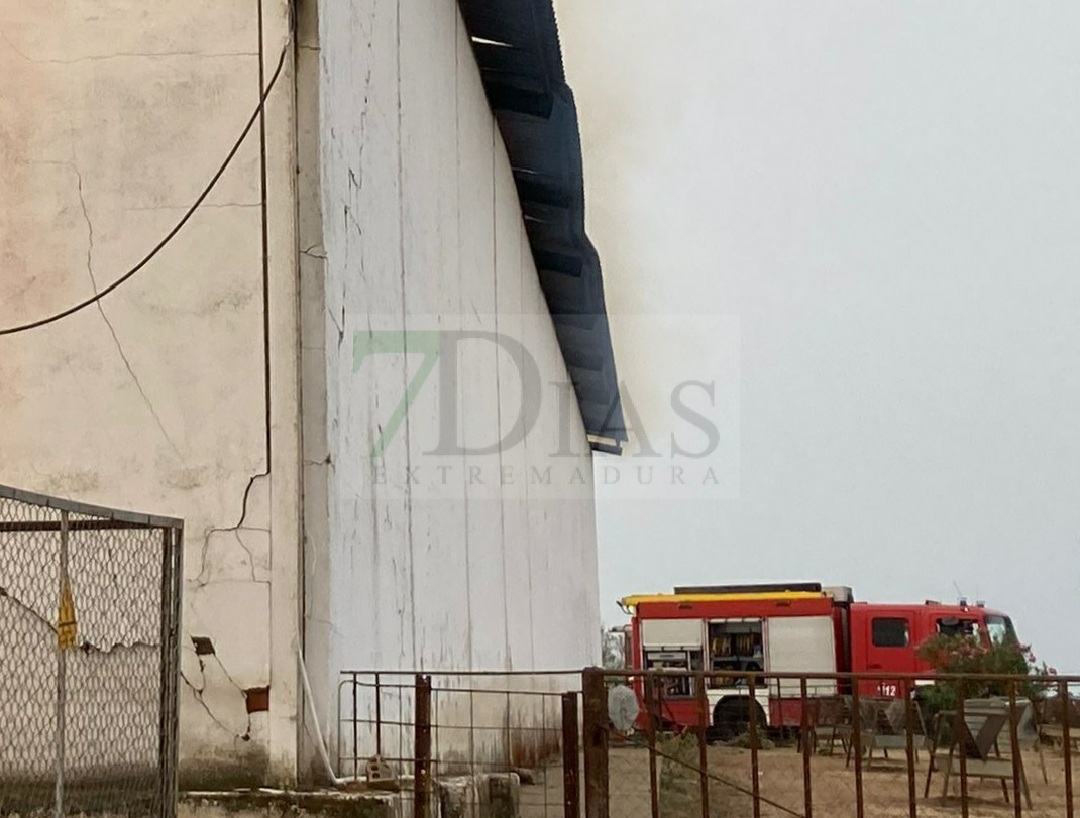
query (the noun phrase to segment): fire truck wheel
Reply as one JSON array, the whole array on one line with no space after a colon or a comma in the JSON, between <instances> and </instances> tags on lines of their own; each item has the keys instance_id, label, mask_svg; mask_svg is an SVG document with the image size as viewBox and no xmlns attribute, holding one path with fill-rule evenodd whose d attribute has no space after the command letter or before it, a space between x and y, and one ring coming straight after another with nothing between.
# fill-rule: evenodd
<instances>
[{"instance_id":1,"label":"fire truck wheel","mask_svg":"<svg viewBox=\"0 0 1080 818\"><path fill-rule=\"evenodd\" d=\"M749 732L750 722L750 707L755 707L757 724L761 731L765 731L767 726L765 714L759 703L753 702L747 697L732 697L719 700L715 706L713 716L713 725L716 737L722 741L729 741Z\"/></svg>"}]
</instances>

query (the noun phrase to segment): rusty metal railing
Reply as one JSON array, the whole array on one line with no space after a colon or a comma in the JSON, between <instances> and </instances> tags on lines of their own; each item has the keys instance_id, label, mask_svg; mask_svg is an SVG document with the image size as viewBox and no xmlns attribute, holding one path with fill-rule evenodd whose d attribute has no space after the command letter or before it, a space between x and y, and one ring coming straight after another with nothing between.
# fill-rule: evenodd
<instances>
[{"instance_id":1,"label":"rusty metal railing","mask_svg":"<svg viewBox=\"0 0 1080 818\"><path fill-rule=\"evenodd\" d=\"M954 810L964 818L1013 812L1075 817L1074 760L1080 749L1080 676L858 674L844 673L708 673L689 671L611 671L591 668L583 673L584 805L586 818L665 818L669 815L736 818L771 816L871 816L904 812L911 818ZM720 703L713 679L739 680L746 715L737 736L723 736L716 729ZM637 697L638 711L632 731L612 725L605 692L611 685L630 685ZM899 692L891 697L867 694L880 681ZM765 690L769 691L767 709L757 707ZM977 698L956 691L989 691ZM665 690L679 690L678 698L665 697ZM814 695L824 687L833 688L828 695ZM835 754L835 742L840 740L842 755Z\"/></svg>"},{"instance_id":2,"label":"rusty metal railing","mask_svg":"<svg viewBox=\"0 0 1080 818\"><path fill-rule=\"evenodd\" d=\"M579 742L579 699L580 671L430 673L391 671L348 671L340 674L337 699L336 774L340 780L395 790L412 802L413 814L419 818L450 814L484 815L481 804L512 799L521 815L530 818L577 818L580 801Z\"/></svg>"}]
</instances>

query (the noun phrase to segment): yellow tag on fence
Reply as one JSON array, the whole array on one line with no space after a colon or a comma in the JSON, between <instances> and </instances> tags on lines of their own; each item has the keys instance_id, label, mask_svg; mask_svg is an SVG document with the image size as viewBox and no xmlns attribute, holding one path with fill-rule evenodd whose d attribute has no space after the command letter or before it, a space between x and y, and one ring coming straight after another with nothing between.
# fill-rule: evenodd
<instances>
[{"instance_id":1,"label":"yellow tag on fence","mask_svg":"<svg viewBox=\"0 0 1080 818\"><path fill-rule=\"evenodd\" d=\"M77 627L75 607L70 583L65 582L59 607L57 628L59 647L61 651L76 647Z\"/></svg>"}]
</instances>

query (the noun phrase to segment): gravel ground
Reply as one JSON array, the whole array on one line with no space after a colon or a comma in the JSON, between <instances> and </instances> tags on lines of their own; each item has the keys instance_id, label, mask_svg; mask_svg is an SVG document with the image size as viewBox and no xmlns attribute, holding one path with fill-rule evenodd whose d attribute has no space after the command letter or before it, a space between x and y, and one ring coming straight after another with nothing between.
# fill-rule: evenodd
<instances>
[{"instance_id":1,"label":"gravel ground","mask_svg":"<svg viewBox=\"0 0 1080 818\"><path fill-rule=\"evenodd\" d=\"M708 751L710 777L708 818L754 818L750 750L713 746ZM763 799L761 817L805 816L802 757L792 748L776 748L759 752L759 788ZM648 751L637 747L613 747L609 757L612 818L651 818ZM658 759L660 818L701 818L701 778L684 764L697 768L697 747L693 746L669 751L678 761ZM856 814L856 792L854 766L846 769L843 755L818 754L811 759L813 814L817 818L853 818ZM906 818L909 814L906 766L902 754L887 761L876 759L863 776L863 793L866 818ZM1033 818L1065 818L1064 760L1059 750L1045 750L1043 755L1050 783L1044 783L1038 755L1031 751L1022 755L1034 805L1030 812L1024 805L1023 815ZM522 818L563 818L562 769L554 766L538 777L534 785L522 787ZM952 778L950 798L942 797L943 780L939 772L933 776L930 799L923 799L927 773L927 758L923 752L915 768L916 814L922 818L954 818L961 815L958 776ZM997 781L969 781L969 815L973 818L1005 818L1014 814ZM1074 782L1080 791L1080 763L1074 758Z\"/></svg>"}]
</instances>

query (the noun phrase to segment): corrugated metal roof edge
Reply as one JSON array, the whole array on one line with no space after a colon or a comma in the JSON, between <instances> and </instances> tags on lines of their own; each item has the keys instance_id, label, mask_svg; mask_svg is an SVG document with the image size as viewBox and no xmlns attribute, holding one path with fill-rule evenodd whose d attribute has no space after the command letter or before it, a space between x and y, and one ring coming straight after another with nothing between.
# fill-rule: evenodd
<instances>
[{"instance_id":1,"label":"corrugated metal roof edge","mask_svg":"<svg viewBox=\"0 0 1080 818\"><path fill-rule=\"evenodd\" d=\"M565 132L548 141L552 147L577 152L566 158L573 172L570 188L583 189L579 135L574 97L565 80L557 22L552 0L458 0L469 36L476 36L470 21L484 28L483 37L490 38L500 19L505 20L509 31L519 32L530 24L536 40L520 53L525 58L534 48L540 56L527 78L531 83L523 83L520 75L509 77L488 70L481 52L474 46L474 53L493 112L510 109L551 122L552 103L556 97L568 98L573 115L558 126ZM573 217L574 248L583 260L581 278L592 278L591 284L581 280L582 302L588 293L594 293L591 302L581 304L582 311L600 317L588 335L587 351L601 356L603 363L601 377L605 387L605 411L597 414L595 400L587 402L578 385L578 402L593 449L614 453L627 438L621 404L618 379L599 258L585 232L583 210L580 205ZM527 167L529 158L513 148L514 139L505 139L513 167ZM559 340L565 358L573 358L583 347L567 348L566 344L579 343L564 334ZM541 238L529 241L539 270L544 254ZM518 188L523 212L533 194L520 184ZM556 294L541 276L541 285L550 301L555 301ZM536 91L538 87L547 89L538 100ZM597 260L595 264L586 263L590 255Z\"/></svg>"}]
</instances>

